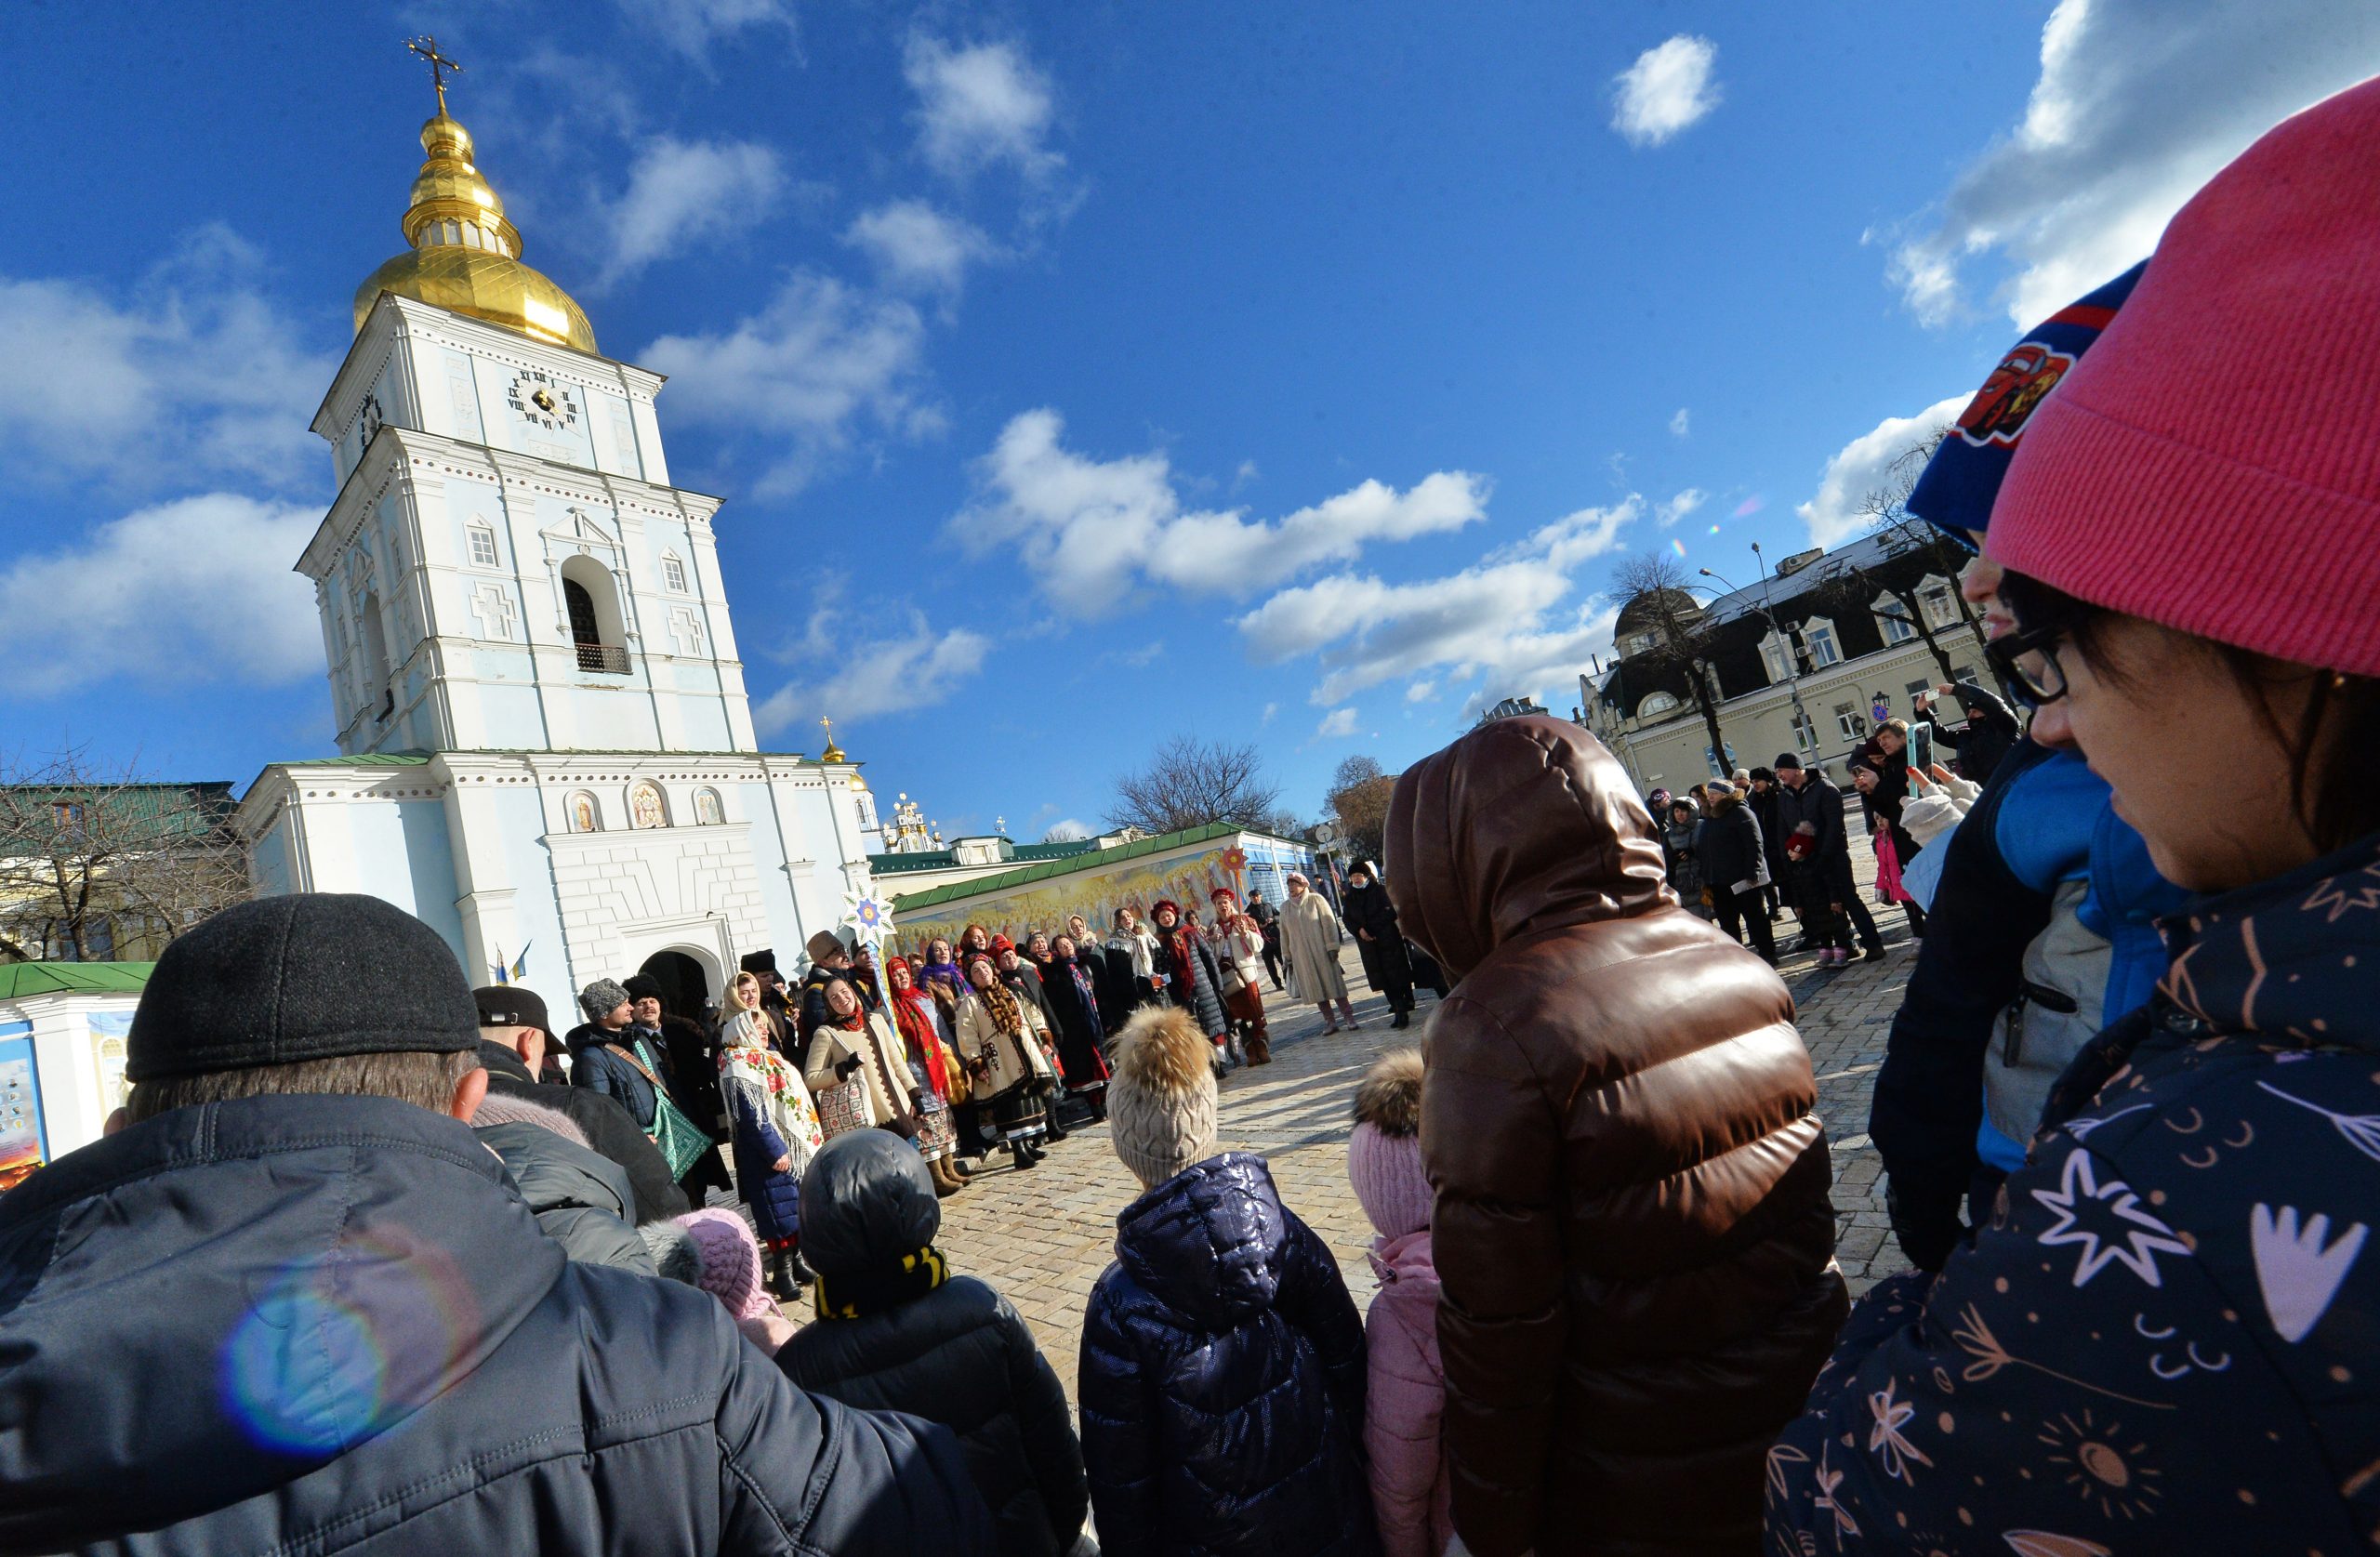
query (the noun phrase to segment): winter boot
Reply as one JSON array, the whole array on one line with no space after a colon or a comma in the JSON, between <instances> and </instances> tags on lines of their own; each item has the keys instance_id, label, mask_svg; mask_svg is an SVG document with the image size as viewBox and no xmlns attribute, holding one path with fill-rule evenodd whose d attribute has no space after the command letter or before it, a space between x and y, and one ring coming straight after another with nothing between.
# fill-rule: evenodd
<instances>
[{"instance_id":1,"label":"winter boot","mask_svg":"<svg viewBox=\"0 0 2380 1557\"><path fill-rule=\"evenodd\" d=\"M816 1273L807 1266L799 1254L798 1248L786 1250L783 1259L785 1272L787 1279L797 1289L809 1286L816 1280Z\"/></svg>"},{"instance_id":2,"label":"winter boot","mask_svg":"<svg viewBox=\"0 0 2380 1557\"><path fill-rule=\"evenodd\" d=\"M937 1198L946 1198L956 1194L964 1186L950 1171L947 1158L935 1158L928 1164L930 1176L933 1182Z\"/></svg>"},{"instance_id":3,"label":"winter boot","mask_svg":"<svg viewBox=\"0 0 2380 1557\"><path fill-rule=\"evenodd\" d=\"M1252 1066L1263 1065L1270 1062L1269 1037L1265 1024L1259 1023L1250 1032L1246 1040L1245 1049L1248 1063Z\"/></svg>"},{"instance_id":4,"label":"winter boot","mask_svg":"<svg viewBox=\"0 0 2380 1557\"><path fill-rule=\"evenodd\" d=\"M799 1287L787 1270L784 1256L774 1252L767 1252L762 1261L764 1287L771 1297L780 1302L794 1301L799 1296Z\"/></svg>"}]
</instances>

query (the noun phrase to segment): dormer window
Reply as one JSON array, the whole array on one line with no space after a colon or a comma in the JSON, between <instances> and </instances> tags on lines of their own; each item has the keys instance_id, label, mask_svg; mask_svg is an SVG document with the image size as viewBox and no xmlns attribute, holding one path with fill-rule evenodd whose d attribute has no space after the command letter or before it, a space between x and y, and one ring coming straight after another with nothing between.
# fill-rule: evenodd
<instances>
[{"instance_id":1,"label":"dormer window","mask_svg":"<svg viewBox=\"0 0 2380 1557\"><path fill-rule=\"evenodd\" d=\"M1822 668L1840 663L1843 657L1832 623L1829 619L1814 618L1803 623L1803 637L1813 670Z\"/></svg>"}]
</instances>

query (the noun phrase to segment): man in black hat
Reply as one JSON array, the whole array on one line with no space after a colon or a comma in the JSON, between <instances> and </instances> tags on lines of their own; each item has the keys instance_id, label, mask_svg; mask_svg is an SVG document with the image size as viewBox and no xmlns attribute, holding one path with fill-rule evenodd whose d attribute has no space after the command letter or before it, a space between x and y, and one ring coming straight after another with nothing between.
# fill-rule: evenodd
<instances>
[{"instance_id":1,"label":"man in black hat","mask_svg":"<svg viewBox=\"0 0 2380 1557\"><path fill-rule=\"evenodd\" d=\"M593 1149L620 1166L628 1175L639 1225L680 1215L689 1208L686 1194L670 1180L666 1159L616 1100L588 1089L540 1080L548 1059L560 1046L550 1031L547 1006L535 992L520 985L496 985L474 990L480 1023L479 1060L488 1074L487 1090L563 1112L582 1129Z\"/></svg>"},{"instance_id":2,"label":"man in black hat","mask_svg":"<svg viewBox=\"0 0 2380 1557\"><path fill-rule=\"evenodd\" d=\"M1791 752L1779 755L1774 768L1786 795L1779 810L1779 825L1786 829L1788 854L1793 851L1792 835L1806 825L1809 838L1805 851L1792 860L1796 904L1805 917L1804 946L1820 949L1820 966L1842 967L1861 957L1849 947L1850 932L1856 932L1867 959L1883 957L1884 949L1878 930L1854 880L1844 821L1844 797L1820 770L1804 768L1799 759Z\"/></svg>"},{"instance_id":3,"label":"man in black hat","mask_svg":"<svg viewBox=\"0 0 2380 1557\"><path fill-rule=\"evenodd\" d=\"M0 1198L0 1454L10 1492L0 1503L0 1550L60 1550L139 1540L174 1550L633 1551L989 1555L989 1521L947 1431L805 1396L746 1341L718 1300L687 1286L564 1259L467 1125L486 1089L477 1010L454 954L419 920L371 897L304 893L236 905L172 943L149 981L127 1041L128 1100L100 1141L65 1155Z\"/></svg>"}]
</instances>

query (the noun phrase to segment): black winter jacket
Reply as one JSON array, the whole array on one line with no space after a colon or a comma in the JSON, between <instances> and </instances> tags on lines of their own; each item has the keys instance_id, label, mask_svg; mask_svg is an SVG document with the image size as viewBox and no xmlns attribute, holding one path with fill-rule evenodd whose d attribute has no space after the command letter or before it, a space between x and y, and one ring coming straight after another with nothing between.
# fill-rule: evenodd
<instances>
[{"instance_id":1,"label":"black winter jacket","mask_svg":"<svg viewBox=\"0 0 2380 1557\"><path fill-rule=\"evenodd\" d=\"M1967 719L1964 732L1950 732L1942 726L1930 706L1924 719L1934 727L1937 743L1957 753L1963 776L1980 785L1989 783L2000 764L2023 738L2022 726L2004 700L1973 681L1953 683L1952 691Z\"/></svg>"},{"instance_id":2,"label":"black winter jacket","mask_svg":"<svg viewBox=\"0 0 2380 1557\"><path fill-rule=\"evenodd\" d=\"M626 1170L633 1195L634 1221L639 1225L680 1216L689 1209L686 1195L668 1176L667 1160L618 1101L593 1089L536 1080L511 1049L483 1040L479 1051L481 1062L489 1074L488 1090L558 1110L567 1115L588 1138L589 1146Z\"/></svg>"},{"instance_id":3,"label":"black winter jacket","mask_svg":"<svg viewBox=\"0 0 2380 1557\"><path fill-rule=\"evenodd\" d=\"M1367 1360L1361 1323L1328 1246L1281 1204L1263 1157L1231 1152L1201 1162L1150 1190L1118 1216L1117 1256L1092 1290L1082 1337L1078 1381L1083 1445L1101 1543L1112 1557L1239 1552L1276 1557L1368 1557L1378 1550L1361 1441Z\"/></svg>"},{"instance_id":4,"label":"black winter jacket","mask_svg":"<svg viewBox=\"0 0 2380 1557\"><path fill-rule=\"evenodd\" d=\"M652 1255L630 1223L630 1196L624 1171L598 1154L532 1120L496 1123L475 1123L473 1133L499 1155L513 1186L530 1208L541 1231L560 1245L571 1260L654 1275Z\"/></svg>"},{"instance_id":5,"label":"black winter jacket","mask_svg":"<svg viewBox=\"0 0 2380 1557\"><path fill-rule=\"evenodd\" d=\"M1079 1537L1090 1501L1081 1452L1062 1387L1024 1321L1009 1302L980 1280L961 1275L895 1309L855 1318L819 1320L800 1330L777 1354L778 1366L803 1389L861 1409L903 1411L948 1427L959 1435L975 1485L992 1510L1000 1557L1063 1557Z\"/></svg>"},{"instance_id":6,"label":"black winter jacket","mask_svg":"<svg viewBox=\"0 0 2380 1557\"><path fill-rule=\"evenodd\" d=\"M656 1088L628 1057L631 1029L609 1030L589 1022L572 1030L565 1040L573 1060L572 1083L617 1101L641 1130L651 1129L656 1114ZM654 1056L654 1076L660 1075L657 1051Z\"/></svg>"},{"instance_id":7,"label":"black winter jacket","mask_svg":"<svg viewBox=\"0 0 2380 1557\"><path fill-rule=\"evenodd\" d=\"M1998 835L2003 803L2023 774L2050 758L2049 750L2026 741L2008 758L1942 846L1948 851L1917 958L1896 1015L1872 1096L1870 1129L1888 1176L1887 1202L1897 1240L1919 1270L1937 1272L1967 1230L1961 1214L1978 1160L1976 1143L1983 1109L1980 1081L1996 1017L2018 993L2025 948L2050 922L2054 900L2018 878L2000 851Z\"/></svg>"},{"instance_id":8,"label":"black winter jacket","mask_svg":"<svg viewBox=\"0 0 2380 1557\"><path fill-rule=\"evenodd\" d=\"M1767 1551L2270 1553L2360 1550L2380 1514L2380 1416L2372 1409L2374 1315L2380 1313L2380 1263L2367 1245L2380 1190L2380 1023L2370 967L2380 960L2380 834L2283 876L2223 895L2159 923L2174 957L2157 996L2087 1045L2056 1085L2025 1165L2005 1181L2002 1210L1932 1278L1916 1272L1883 1281L1860 1301L1807 1405L1768 1454Z\"/></svg>"},{"instance_id":9,"label":"black winter jacket","mask_svg":"<svg viewBox=\"0 0 2380 1557\"><path fill-rule=\"evenodd\" d=\"M1738 883L1756 878L1765 867L1765 854L1762 831L1752 811L1742 798L1730 796L1722 799L1695 833L1694 851L1702 866L1705 882L1716 891L1731 889Z\"/></svg>"},{"instance_id":10,"label":"black winter jacket","mask_svg":"<svg viewBox=\"0 0 2380 1557\"><path fill-rule=\"evenodd\" d=\"M1772 785L1765 792L1755 790L1745 797L1745 803L1753 813L1761 833L1764 851L1773 880L1781 887L1788 876L1788 864L1784 849L1784 835L1792 829L1780 820L1784 796L1780 787Z\"/></svg>"},{"instance_id":11,"label":"black winter jacket","mask_svg":"<svg viewBox=\"0 0 2380 1557\"><path fill-rule=\"evenodd\" d=\"M388 1099L288 1095L178 1109L66 1155L0 1199L0 1550L48 1550L139 1540L141 1551L784 1553L788 1557L988 1557L991 1527L946 1430L805 1396L745 1339L717 1300L694 1287L569 1260L539 1230L492 1154L456 1120Z\"/></svg>"}]
</instances>

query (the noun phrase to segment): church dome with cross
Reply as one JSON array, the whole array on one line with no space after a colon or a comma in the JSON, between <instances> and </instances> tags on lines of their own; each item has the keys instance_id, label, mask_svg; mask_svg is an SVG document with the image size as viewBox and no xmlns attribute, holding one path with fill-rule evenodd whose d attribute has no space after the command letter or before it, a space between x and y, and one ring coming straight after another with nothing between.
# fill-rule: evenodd
<instances>
[{"instance_id":1,"label":"church dome with cross","mask_svg":"<svg viewBox=\"0 0 2380 1557\"><path fill-rule=\"evenodd\" d=\"M356 291L352 314L359 333L380 295L390 292L502 325L536 338L593 354L598 350L590 322L575 298L549 277L520 261L521 235L505 216L502 202L474 164L472 138L445 109L443 75L454 64L432 49L416 49L430 61L438 82L438 112L424 124L419 138L426 155L401 225L410 249L381 265Z\"/></svg>"}]
</instances>

